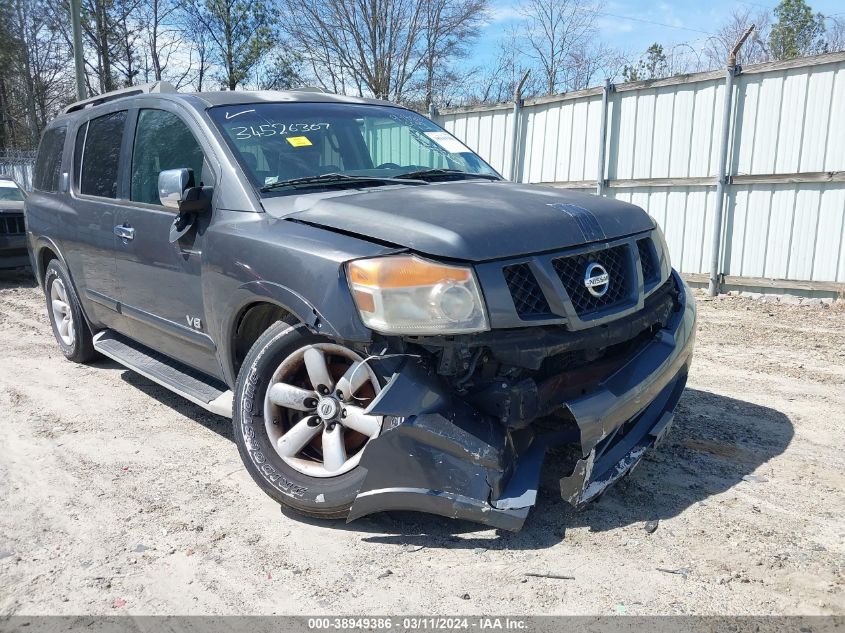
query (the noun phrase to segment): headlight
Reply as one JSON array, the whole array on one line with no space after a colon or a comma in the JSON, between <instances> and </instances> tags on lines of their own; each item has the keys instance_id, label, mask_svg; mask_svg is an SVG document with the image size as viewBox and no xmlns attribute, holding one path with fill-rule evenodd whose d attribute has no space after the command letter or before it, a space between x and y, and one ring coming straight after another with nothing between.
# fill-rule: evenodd
<instances>
[{"instance_id":1,"label":"headlight","mask_svg":"<svg viewBox=\"0 0 845 633\"><path fill-rule=\"evenodd\" d=\"M489 329L482 299L472 270L467 267L443 265L414 256L390 256L350 262L347 266L348 279L353 296L363 321L369 328L383 333L424 335L435 334L452 334L483 331Z\"/></svg>"}]
</instances>

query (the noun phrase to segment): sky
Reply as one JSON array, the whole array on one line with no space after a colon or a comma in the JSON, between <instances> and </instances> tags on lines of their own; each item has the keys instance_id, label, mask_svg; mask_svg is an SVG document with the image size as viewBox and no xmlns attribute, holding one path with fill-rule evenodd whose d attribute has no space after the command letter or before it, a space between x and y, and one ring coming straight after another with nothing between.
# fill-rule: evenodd
<instances>
[{"instance_id":1,"label":"sky","mask_svg":"<svg viewBox=\"0 0 845 633\"><path fill-rule=\"evenodd\" d=\"M677 44L687 43L699 49L706 40L727 18L734 7L745 6L755 12L773 8L778 1L758 0L754 2L743 2L723 0L684 0L675 2L639 0L627 2L619 0L602 0L599 4L597 24L603 40L615 48L632 53L642 53L654 42L660 42L666 50ZM497 50L497 40L518 18L517 10L518 0L492 0L490 21L482 32L473 55L473 63L483 65L495 58ZM845 2L841 0L807 0L814 11L845 18Z\"/></svg>"}]
</instances>

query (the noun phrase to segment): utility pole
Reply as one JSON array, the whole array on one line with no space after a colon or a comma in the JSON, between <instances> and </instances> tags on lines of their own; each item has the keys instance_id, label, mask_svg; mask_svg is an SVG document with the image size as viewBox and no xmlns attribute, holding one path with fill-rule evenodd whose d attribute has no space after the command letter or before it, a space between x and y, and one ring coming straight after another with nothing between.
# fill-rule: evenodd
<instances>
[{"instance_id":1,"label":"utility pole","mask_svg":"<svg viewBox=\"0 0 845 633\"><path fill-rule=\"evenodd\" d=\"M69 5L70 15L72 27L74 62L76 79L77 95L79 100L83 100L87 98L84 77L84 66L82 46L81 19L81 0L70 0Z\"/></svg>"}]
</instances>

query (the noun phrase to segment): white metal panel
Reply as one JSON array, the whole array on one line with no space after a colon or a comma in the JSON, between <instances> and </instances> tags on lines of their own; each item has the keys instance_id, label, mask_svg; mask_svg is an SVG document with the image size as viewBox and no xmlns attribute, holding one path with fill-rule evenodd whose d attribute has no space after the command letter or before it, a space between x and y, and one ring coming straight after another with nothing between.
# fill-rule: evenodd
<instances>
[{"instance_id":1,"label":"white metal panel","mask_svg":"<svg viewBox=\"0 0 845 633\"><path fill-rule=\"evenodd\" d=\"M729 174L760 175L845 170L845 63L841 56L821 64L743 74L737 78L728 167ZM845 282L845 182L820 183L729 185L725 206L723 273L732 276L762 277ZM710 177L716 176L724 89L724 79L704 75L699 81L611 93L609 100L606 178L613 180L656 178ZM596 175L602 97L596 94L525 106L520 126L523 181L555 182L592 180ZM673 262L682 272L708 273L715 187L675 184L662 187L610 188L607 195L644 207L664 229ZM440 121L507 176L510 161L511 110L498 110L446 113Z\"/></svg>"},{"instance_id":2,"label":"white metal panel","mask_svg":"<svg viewBox=\"0 0 845 633\"><path fill-rule=\"evenodd\" d=\"M811 279L845 282L845 212L845 185L841 184L836 187L825 187L820 196L820 202L819 217L813 265L813 273Z\"/></svg>"},{"instance_id":3,"label":"white metal panel","mask_svg":"<svg viewBox=\"0 0 845 633\"><path fill-rule=\"evenodd\" d=\"M845 109L845 63L839 63L836 74L833 95L830 108L831 114L828 132L826 137L827 141L825 165L824 170L828 171L841 170L845 169L845 117L843 113Z\"/></svg>"},{"instance_id":4,"label":"white metal panel","mask_svg":"<svg viewBox=\"0 0 845 633\"><path fill-rule=\"evenodd\" d=\"M672 134L674 118L675 92L667 88L657 92L656 96L651 164L651 177L660 178L670 177L670 168L673 144Z\"/></svg>"},{"instance_id":5,"label":"white metal panel","mask_svg":"<svg viewBox=\"0 0 845 633\"><path fill-rule=\"evenodd\" d=\"M825 157L828 141L828 133L830 122L834 82L836 73L834 68L829 67L816 72L810 73L808 77L806 101L806 107L802 117L804 125L799 169L797 171L806 172L825 171Z\"/></svg>"},{"instance_id":6,"label":"white metal panel","mask_svg":"<svg viewBox=\"0 0 845 633\"><path fill-rule=\"evenodd\" d=\"M774 171L778 173L795 173L799 171L802 136L804 125L805 108L807 97L807 73L793 71L786 74L783 80L783 89L781 105L780 132L777 147Z\"/></svg>"}]
</instances>

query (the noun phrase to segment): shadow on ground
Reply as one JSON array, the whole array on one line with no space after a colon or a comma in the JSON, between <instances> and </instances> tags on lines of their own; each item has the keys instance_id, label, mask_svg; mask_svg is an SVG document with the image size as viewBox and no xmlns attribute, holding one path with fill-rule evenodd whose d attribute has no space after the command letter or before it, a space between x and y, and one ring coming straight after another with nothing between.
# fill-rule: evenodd
<instances>
[{"instance_id":1,"label":"shadow on ground","mask_svg":"<svg viewBox=\"0 0 845 633\"><path fill-rule=\"evenodd\" d=\"M559 497L558 479L568 473L560 472L553 454L547 458L537 502L520 533L497 531L495 538L459 535L484 530L479 526L416 513L384 513L356 521L348 525L323 522L328 526L378 534L363 537L364 541L413 547L512 549L542 549L560 542L569 527L587 527L594 531L604 531L629 525L674 517L696 503L707 504L709 498L732 488L762 465L786 450L794 434L792 423L784 414L774 409L703 391L687 388L678 407L674 425L664 444L650 452L634 472L609 490L600 500L590 504L583 511L575 511Z\"/></svg>"},{"instance_id":2,"label":"shadow on ground","mask_svg":"<svg viewBox=\"0 0 845 633\"><path fill-rule=\"evenodd\" d=\"M0 269L0 289L15 288L28 288L37 286L36 280L32 271L28 268L16 268L14 269Z\"/></svg>"},{"instance_id":3,"label":"shadow on ground","mask_svg":"<svg viewBox=\"0 0 845 633\"><path fill-rule=\"evenodd\" d=\"M210 430L233 442L232 425L231 420L211 413L201 407L163 387L143 376L132 371L127 370L117 363L109 359L101 359L96 362L95 366L110 367L124 369L121 378L130 386L126 388L136 388L182 415L195 421Z\"/></svg>"}]
</instances>

